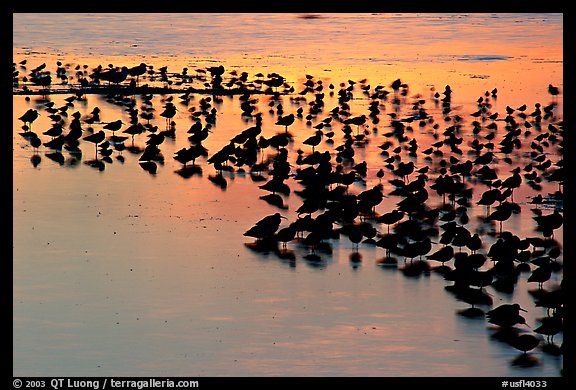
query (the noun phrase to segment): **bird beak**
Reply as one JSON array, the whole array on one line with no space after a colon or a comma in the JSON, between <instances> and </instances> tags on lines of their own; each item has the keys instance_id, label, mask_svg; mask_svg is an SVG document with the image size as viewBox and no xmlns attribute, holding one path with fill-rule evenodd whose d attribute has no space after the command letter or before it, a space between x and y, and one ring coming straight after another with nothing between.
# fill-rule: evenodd
<instances>
[{"instance_id":1,"label":"bird beak","mask_svg":"<svg viewBox=\"0 0 576 390\"><path fill-rule=\"evenodd\" d=\"M280 214L280 218L287 219L287 218L281 215Z\"/></svg>"},{"instance_id":2,"label":"bird beak","mask_svg":"<svg viewBox=\"0 0 576 390\"><path fill-rule=\"evenodd\" d=\"M519 310L526 312L528 311L522 308L519 308Z\"/></svg>"}]
</instances>

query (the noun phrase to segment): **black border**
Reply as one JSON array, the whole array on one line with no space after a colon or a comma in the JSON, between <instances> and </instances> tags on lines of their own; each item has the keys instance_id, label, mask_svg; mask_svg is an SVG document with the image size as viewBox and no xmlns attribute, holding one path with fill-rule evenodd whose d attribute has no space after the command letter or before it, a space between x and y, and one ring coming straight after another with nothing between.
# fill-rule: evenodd
<instances>
[{"instance_id":1,"label":"black border","mask_svg":"<svg viewBox=\"0 0 576 390\"><path fill-rule=\"evenodd\" d=\"M564 187L564 236L564 271L566 295L569 299L565 302L564 363L564 378L525 378L529 380L547 380L549 389L563 389L575 385L576 363L574 359L574 343L573 332L576 327L573 317L573 303L570 298L574 296L574 243L573 236L576 211L572 202L576 195L573 180L576 176L571 169L574 162L573 147L576 128L574 118L574 111L569 110L575 103L573 93L576 79L575 42L576 33L574 26L576 19L567 2L556 0L555 2L533 1L493 2L489 3L444 1L430 2L375 1L371 2L305 2L301 1L260 3L247 1L230 3L212 2L143 2L47 2L39 4L30 1L10 2L10 13L2 12L6 26L13 24L12 13L25 12L170 12L301 12L309 13L326 12L490 12L498 13L509 12L555 12L564 14L564 91L563 96L565 129L564 146L568 150L566 154L567 172ZM202 378L188 378L198 380L202 388L245 385L266 387L285 384L289 386L315 384L328 386L351 385L387 385L393 388L400 386L424 386L430 388L459 388L479 385L482 389L502 388L501 383L505 378L450 377L442 378L417 377L355 378L239 378ZM13 171L12 150L12 124L7 124L3 135L8 139L0 144L8 150L1 154L4 169ZM10 201L4 201L2 215L13 217L12 197L13 183L6 174L2 176L9 190ZM12 297L12 277L13 265L10 261L2 287L6 290L4 297ZM7 324L9 312L12 319L12 299L9 304L5 298L6 306L3 311ZM12 242L3 245L13 259L13 230L9 236ZM11 361L13 342L13 338L6 344L11 347L4 362ZM7 93L12 94L11 78L5 77ZM521 378L509 378L511 382ZM172 378L179 381L184 378ZM136 380L147 378L132 378ZM6 62L7 67L12 65Z\"/></svg>"}]
</instances>

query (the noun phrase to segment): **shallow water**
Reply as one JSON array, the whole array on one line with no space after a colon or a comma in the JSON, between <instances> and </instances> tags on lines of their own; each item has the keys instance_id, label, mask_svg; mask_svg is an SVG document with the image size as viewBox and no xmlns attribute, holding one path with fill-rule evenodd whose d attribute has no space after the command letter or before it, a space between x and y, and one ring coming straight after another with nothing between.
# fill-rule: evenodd
<instances>
[{"instance_id":1,"label":"shallow water","mask_svg":"<svg viewBox=\"0 0 576 390\"><path fill-rule=\"evenodd\" d=\"M29 108L37 108L42 115L32 126L39 133L49 128L50 121L36 97L14 96L14 224L14 375L156 376L167 375L244 376L559 376L563 359L535 350L539 365L526 369L511 364L520 352L491 338L493 330L484 319L467 319L456 313L470 306L453 298L444 288L448 283L437 273L409 279L398 270L382 268L375 262L384 256L384 249L361 245L362 262L351 263L352 243L345 237L331 242L335 251L318 264L302 258L309 250L292 242L289 247L296 255L295 262L249 250L244 232L260 219L278 210L257 198L264 194L246 173L224 174L228 184L225 190L207 180L217 172L203 159L197 160L203 174L186 179L175 173L182 165L171 158L176 151L189 145L186 132L192 123L186 107L177 105L176 136L160 145L166 161L153 176L138 166L138 155L123 151L123 164L115 152L103 172L84 163L95 157L93 144L81 143L82 159L65 152L63 165L50 159L46 147L39 148L40 163L35 169L29 161L35 152L21 136L19 116ZM443 115L429 100L431 85L441 91L448 82L454 91L453 107L464 119L464 144L472 140L469 117L479 96L497 86L499 91L491 111L503 112L506 106L550 104L547 83L562 86L562 20L560 15L332 15L308 20L291 14L249 15L64 15L57 22L46 14L14 14L14 62L28 58L28 68L62 59L74 63L135 65L143 60L158 68L165 65L177 72L184 66L200 67L215 62L252 74L263 69L282 73L298 91L307 72L334 84L364 77L374 86L401 78L410 85L410 94L399 113L409 113L409 101L418 93L428 100L426 106L438 121ZM223 147L233 135L254 124L241 119L238 97L223 97L214 131L204 143L211 154ZM383 164L377 146L383 142L393 107L387 102L379 125L371 127L370 144L357 149L356 161L367 161L369 169L365 184L357 183L350 190L357 193L377 184L376 172ZM488 286L495 305L515 301L528 310L525 317L532 330L546 311L535 306L529 291L536 288L523 273L513 294L503 294ZM513 194L523 211L504 223L504 228L522 237L535 235L529 201L537 192L524 185ZM75 102L71 112L89 113L95 105L102 109L102 122L128 118L122 107L107 103L103 96L89 95L85 103ZM258 108L263 114L263 135L269 137L282 129L268 111L268 97L259 96ZM294 162L296 149L311 150L300 142L314 130L298 119L290 129L297 139L288 148ZM525 150L519 151L510 165L500 161L499 173L504 179L515 166L528 162ZM351 113L364 113L369 101L356 87ZM302 199L293 193L285 199L290 209L282 213L292 222ZM415 127L421 151L432 143L432 129ZM476 206L470 213L472 228L480 228L485 209ZM376 208L380 214L391 210L401 198L389 196ZM563 275L557 272L544 286L548 289L558 285ZM294 112L298 106L282 96L285 113ZM323 119L337 101L327 96ZM392 190L388 170L383 181L386 195ZM563 157L551 146L548 157L555 162ZM52 95L56 108L64 104L65 95ZM485 186L476 183L473 201L477 201ZM442 199L430 190L430 204L439 205ZM496 240L492 235L484 236L485 250ZM544 182L543 196L558 186ZM144 147L145 136L135 136L135 144ZM154 97L154 106L160 111L162 96ZM418 168L429 164L420 157L414 161ZM554 112L562 118L561 98ZM323 143L317 149L333 151L333 147ZM151 121L162 128L162 117ZM561 228L554 235L562 243ZM300 186L290 179L292 190ZM232 23L241 16L244 24ZM547 214L554 208L542 206ZM201 95L189 104L197 105Z\"/></svg>"}]
</instances>

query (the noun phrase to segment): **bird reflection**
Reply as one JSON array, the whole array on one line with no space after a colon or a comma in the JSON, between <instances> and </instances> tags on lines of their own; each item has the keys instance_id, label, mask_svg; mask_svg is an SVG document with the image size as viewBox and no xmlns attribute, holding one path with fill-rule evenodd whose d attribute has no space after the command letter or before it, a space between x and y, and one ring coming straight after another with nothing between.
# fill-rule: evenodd
<instances>
[{"instance_id":1,"label":"bird reflection","mask_svg":"<svg viewBox=\"0 0 576 390\"><path fill-rule=\"evenodd\" d=\"M59 164L60 165L64 165L65 159L61 152L55 151L57 152L46 153L45 156L51 160Z\"/></svg>"},{"instance_id":2,"label":"bird reflection","mask_svg":"<svg viewBox=\"0 0 576 390\"><path fill-rule=\"evenodd\" d=\"M540 361L535 355L531 354L521 354L516 357L509 363L513 366L514 366L522 368L529 368L534 367L540 364Z\"/></svg>"},{"instance_id":3,"label":"bird reflection","mask_svg":"<svg viewBox=\"0 0 576 390\"><path fill-rule=\"evenodd\" d=\"M186 166L174 171L174 172L186 179L190 178L196 175L201 177L203 172L201 167L199 166Z\"/></svg>"},{"instance_id":4,"label":"bird reflection","mask_svg":"<svg viewBox=\"0 0 576 390\"><path fill-rule=\"evenodd\" d=\"M88 160L84 161L84 165L85 163L86 165L99 170L99 171L103 171L105 170L105 166L104 162L99 159L91 159L93 160Z\"/></svg>"},{"instance_id":5,"label":"bird reflection","mask_svg":"<svg viewBox=\"0 0 576 390\"><path fill-rule=\"evenodd\" d=\"M148 172L153 175L155 175L157 172L157 166L156 162L152 161L142 161L138 163L142 169Z\"/></svg>"},{"instance_id":6,"label":"bird reflection","mask_svg":"<svg viewBox=\"0 0 576 390\"><path fill-rule=\"evenodd\" d=\"M209 175L208 178L211 182L221 189L226 190L228 183L226 179L222 174L218 174L216 175Z\"/></svg>"},{"instance_id":7,"label":"bird reflection","mask_svg":"<svg viewBox=\"0 0 576 390\"><path fill-rule=\"evenodd\" d=\"M30 160L33 166L36 167L41 163L41 156L39 154L35 154L31 156Z\"/></svg>"}]
</instances>

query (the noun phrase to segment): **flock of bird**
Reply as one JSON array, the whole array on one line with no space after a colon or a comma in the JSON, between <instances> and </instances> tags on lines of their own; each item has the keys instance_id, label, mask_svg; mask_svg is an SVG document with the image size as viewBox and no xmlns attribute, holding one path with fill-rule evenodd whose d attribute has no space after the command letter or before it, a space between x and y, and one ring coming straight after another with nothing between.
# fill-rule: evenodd
<instances>
[{"instance_id":1,"label":"flock of bird","mask_svg":"<svg viewBox=\"0 0 576 390\"><path fill-rule=\"evenodd\" d=\"M245 244L252 250L293 262L300 247L307 263L321 265L339 238L344 237L352 244L351 264L361 263L360 245L381 247L386 251L378 265L400 270L409 278L435 271L447 280L446 290L471 307L460 312L461 316L484 318L497 330L492 336L523 352L519 364L530 365L526 353L540 346L542 350L557 355L563 353L553 337L562 332L564 296L561 283L547 291L543 285L562 270L562 248L554 234L563 224L562 202L563 168L563 124L556 111L559 89L549 84L550 105L506 107L505 112L492 112L498 89L484 92L476 101L476 111L463 115L451 105L453 90L447 85L442 93L431 89L429 98L410 93L409 86L398 79L386 86L372 86L365 80L328 84L308 74L298 89L278 73L257 74L250 80L248 72L226 71L223 65L173 73L144 64L133 67L76 67L74 74L59 61L57 75L72 93L59 108L49 100L42 104L43 113L31 108L17 118L22 124L20 134L34 149L33 166L40 164L39 148L44 147L51 159L63 163L62 150L81 157L81 142L94 143L94 158L85 162L103 171L115 150L120 161L125 149L137 154L141 167L154 175L165 158L160 149L164 139L177 137L175 114L188 111L192 124L186 133L190 145L177 151L172 158L183 166L176 173L188 178L211 164L215 173L208 178L215 184L226 189L228 172L248 172L264 194L259 198L279 210L259 220L243 234L256 241ZM538 287L532 291L536 307L548 309L531 333L517 303L503 304L486 312L481 308L494 305L488 286L506 295L513 292L522 273L529 273L527 281ZM217 128L218 109L224 94L237 94L242 117L253 125L232 136L219 150L208 150L204 143ZM100 109L96 106L88 116L73 112L75 102L86 101L94 91L107 94L107 101L124 107L127 117L105 123L100 120ZM507 221L524 210L516 194L523 185L538 193L528 203L533 214L533 235L523 238L506 229ZM22 76L27 60L14 65L14 83L26 93L39 86L45 95L52 83L45 64ZM154 89L143 81L162 83L164 88L181 88L181 92L161 98L164 105L158 115L153 105ZM377 143L381 161L375 168L358 159L358 151L373 143ZM48 115L53 125L39 134L33 126L40 115ZM300 206L289 215L287 200L294 192L301 200ZM351 108L367 102L364 113L354 116ZM273 124L264 124L266 110L275 117ZM144 148L135 143L135 137L147 137ZM203 82L203 90L189 86L197 81ZM209 91L196 103L193 95ZM483 216L475 219L473 210L481 209ZM273 129L278 129L270 138L263 135ZM543 188L553 188L554 192L542 194ZM294 124L307 130L291 131ZM294 154L294 143L302 144ZM393 205L392 211L378 212ZM142 102L138 108L136 93ZM156 124L159 116L165 123Z\"/></svg>"}]
</instances>

